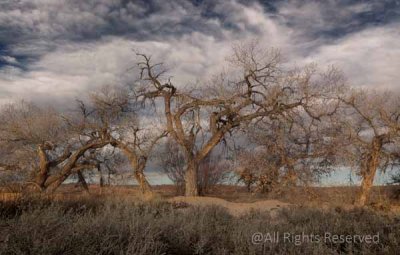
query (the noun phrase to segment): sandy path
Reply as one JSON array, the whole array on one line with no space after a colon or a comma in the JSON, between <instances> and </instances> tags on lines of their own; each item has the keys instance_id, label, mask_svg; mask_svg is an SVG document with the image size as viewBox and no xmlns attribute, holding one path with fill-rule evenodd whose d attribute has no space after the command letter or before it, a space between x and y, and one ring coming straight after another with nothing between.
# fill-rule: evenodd
<instances>
[{"instance_id":1,"label":"sandy path","mask_svg":"<svg viewBox=\"0 0 400 255\"><path fill-rule=\"evenodd\" d=\"M212 197L187 197L179 196L170 199L167 201L174 202L184 202L191 205L196 206L202 206L215 205L223 207L227 209L229 213L235 216L239 216L252 210L269 211L271 212L277 209L291 206L291 204L286 203L276 200L269 200L259 201L252 203L240 203L230 202L223 199Z\"/></svg>"}]
</instances>

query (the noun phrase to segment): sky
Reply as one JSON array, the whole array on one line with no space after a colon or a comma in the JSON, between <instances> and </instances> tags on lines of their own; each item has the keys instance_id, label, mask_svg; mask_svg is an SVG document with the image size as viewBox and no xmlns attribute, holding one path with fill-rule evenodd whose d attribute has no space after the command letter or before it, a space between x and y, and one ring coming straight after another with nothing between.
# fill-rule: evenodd
<instances>
[{"instance_id":1,"label":"sky","mask_svg":"<svg viewBox=\"0 0 400 255\"><path fill-rule=\"evenodd\" d=\"M155 60L164 62L177 85L195 83L223 70L233 44L256 39L267 48L279 48L286 62L296 67L314 62L321 66L335 65L341 68L351 85L390 90L400 90L400 0L353 1L349 0L291 1L191 0L84 0L0 0L0 104L22 99L59 105L72 104L74 99L105 85L125 85L133 82L135 75L128 69L136 64L135 50L152 55Z\"/></svg>"}]
</instances>

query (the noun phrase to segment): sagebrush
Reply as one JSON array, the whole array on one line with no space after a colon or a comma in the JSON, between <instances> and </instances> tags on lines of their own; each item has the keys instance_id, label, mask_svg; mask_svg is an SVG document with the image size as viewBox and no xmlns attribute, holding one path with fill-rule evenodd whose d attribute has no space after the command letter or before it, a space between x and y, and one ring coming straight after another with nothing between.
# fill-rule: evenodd
<instances>
[{"instance_id":1,"label":"sagebrush","mask_svg":"<svg viewBox=\"0 0 400 255\"><path fill-rule=\"evenodd\" d=\"M371 211L359 209L350 211L342 210L330 210L324 211L307 208L295 208L283 209L272 215L255 211L237 218L232 216L220 207L188 207L162 202L97 201L93 200L72 202L28 201L22 200L18 202L1 202L1 230L0 253L5 254L344 254L395 254L399 247L400 234L399 219L394 216L382 215ZM288 232L295 234L307 233L322 234L328 232L339 234L380 234L379 244L360 244L309 243L305 242L299 244L266 242L262 244L253 244L251 238L254 232L270 233L277 232L281 233Z\"/></svg>"}]
</instances>

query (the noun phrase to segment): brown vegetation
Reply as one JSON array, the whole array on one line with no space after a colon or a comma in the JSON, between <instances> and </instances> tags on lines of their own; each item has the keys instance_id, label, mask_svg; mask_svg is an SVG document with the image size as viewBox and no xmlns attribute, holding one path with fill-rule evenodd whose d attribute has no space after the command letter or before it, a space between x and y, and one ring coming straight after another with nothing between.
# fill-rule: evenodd
<instances>
[{"instance_id":1,"label":"brown vegetation","mask_svg":"<svg viewBox=\"0 0 400 255\"><path fill-rule=\"evenodd\" d=\"M0 254L165 254L305 254L315 253L322 254L396 254L400 234L398 226L400 220L392 215L383 214L364 209L355 209L337 210L331 209L321 210L309 208L287 208L273 210L273 214L257 210L241 213L239 217L231 216L225 208L206 205L201 207L175 202L170 203L158 201L144 202L120 199L116 199L114 194L113 199L82 197L70 200L22 199L16 201L0 202ZM252 236L256 233L277 233L282 233L323 235L327 233L352 235L363 234L379 235L379 243L354 242L350 243L325 240L318 242L302 241L253 243ZM221 204L230 204L222 200ZM263 205L260 201L255 205ZM191 198L195 201L199 198Z\"/></svg>"},{"instance_id":2,"label":"brown vegetation","mask_svg":"<svg viewBox=\"0 0 400 255\"><path fill-rule=\"evenodd\" d=\"M76 109L72 111L54 109L25 102L13 103L1 108L0 139L0 180L4 186L19 187L21 192L53 193L68 179L77 177L79 185L91 193L86 176L96 172L101 186L104 186L103 174L108 174L108 179L122 173L125 166L129 164L132 175L140 187L142 195L151 196L155 194L145 174L150 164L158 161L159 165L176 184L177 194L182 190L187 197L210 194L216 186L233 180L244 183L249 192L281 197L289 192L300 191L299 196L312 194L310 186L318 182L319 177L341 167L354 168L363 181L357 198L353 202L358 206L367 206L376 173L392 169L400 164L400 116L398 95L352 88L339 70L333 67L322 70L313 64L298 68L283 66L279 51L265 49L254 43L235 45L231 56L227 59L230 66L226 72L202 81L201 90L196 86L177 86L168 75L162 63L154 63L149 55L137 53L137 81L125 87L107 86L91 93L84 99L78 100Z\"/></svg>"}]
</instances>

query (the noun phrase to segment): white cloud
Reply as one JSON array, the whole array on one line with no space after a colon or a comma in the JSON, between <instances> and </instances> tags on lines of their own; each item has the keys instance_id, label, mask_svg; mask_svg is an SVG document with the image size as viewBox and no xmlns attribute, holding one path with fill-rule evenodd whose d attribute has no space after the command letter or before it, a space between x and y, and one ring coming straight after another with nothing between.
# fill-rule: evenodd
<instances>
[{"instance_id":1,"label":"white cloud","mask_svg":"<svg viewBox=\"0 0 400 255\"><path fill-rule=\"evenodd\" d=\"M350 83L357 86L367 86L380 89L391 89L400 90L400 76L399 72L400 68L400 31L397 25L396 27L386 27L370 28L348 36L329 45L322 46L303 61L314 61L318 63L335 65L343 69L348 78Z\"/></svg>"},{"instance_id":2,"label":"white cloud","mask_svg":"<svg viewBox=\"0 0 400 255\"><path fill-rule=\"evenodd\" d=\"M133 48L153 56L154 61L163 61L170 70L174 82L180 85L194 82L198 79L204 80L224 69L225 58L230 51L232 44L240 40L258 38L265 47L276 47L281 49L287 61L298 64L315 61L323 65L334 64L344 69L350 82L359 85L398 88L400 49L398 42L400 38L398 26L369 28L337 40L331 40L327 45L325 40L309 36L315 28L333 28L340 19L344 19L355 13L370 11L372 7L368 4L351 5L349 9L336 11L336 16L326 15L328 8L333 8L331 3L327 6L314 2L302 3L294 1L279 5L278 17L265 12L262 6L254 3L245 5L232 0L216 2L213 10L223 16L223 19L201 17L199 9L184 1L160 2L161 11L144 17L140 17L147 8L132 2L122 7L120 0L82 1L68 2L45 0L23 1L13 10L0 10L0 26L7 24L17 30L34 36L28 40L20 40L9 50L14 54L41 56L37 61L27 66L27 72L10 67L0 70L0 100L7 98L27 98L36 100L51 101L63 104L100 86L108 84L124 84L133 80L133 76L125 71L136 64ZM109 33L101 34L102 29L109 29L110 19L119 22L115 29L129 29L146 35L139 39L125 34ZM193 30L180 33L188 17L195 21ZM85 35L96 36L96 32L101 36L89 41L73 40L75 35ZM1 60L11 63L17 63L17 59L6 56ZM29 4L37 7L32 11L28 8ZM296 22L296 26L291 26L289 22ZM228 26L232 24L236 25L234 29Z\"/></svg>"}]
</instances>

